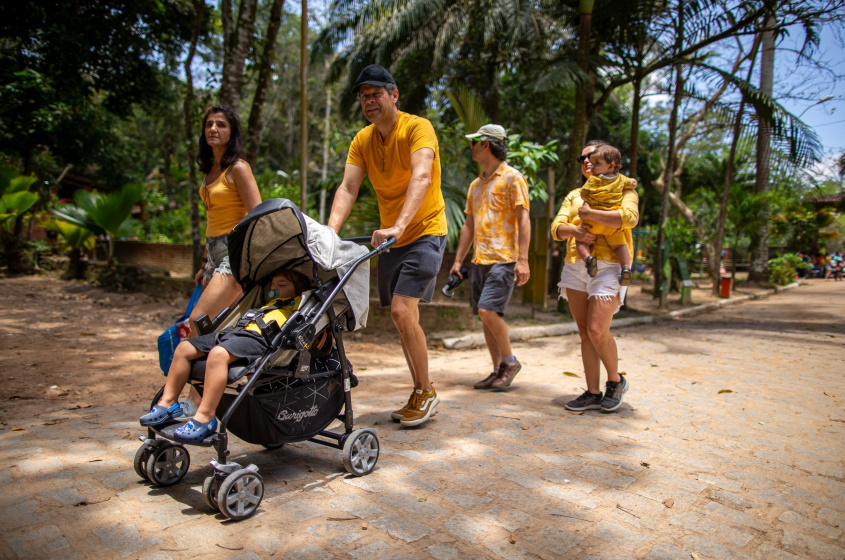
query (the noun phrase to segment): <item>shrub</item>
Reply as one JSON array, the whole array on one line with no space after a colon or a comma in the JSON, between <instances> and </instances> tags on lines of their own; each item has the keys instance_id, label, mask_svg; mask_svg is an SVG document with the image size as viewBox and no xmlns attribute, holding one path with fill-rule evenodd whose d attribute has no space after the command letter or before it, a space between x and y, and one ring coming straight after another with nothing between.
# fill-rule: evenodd
<instances>
[{"instance_id":1,"label":"shrub","mask_svg":"<svg viewBox=\"0 0 845 560\"><path fill-rule=\"evenodd\" d=\"M793 253L780 254L778 257L768 260L768 264L770 276L770 281L776 285L786 285L794 282L796 271L798 269L808 269L813 267L809 263L802 262L802 259Z\"/></svg>"}]
</instances>

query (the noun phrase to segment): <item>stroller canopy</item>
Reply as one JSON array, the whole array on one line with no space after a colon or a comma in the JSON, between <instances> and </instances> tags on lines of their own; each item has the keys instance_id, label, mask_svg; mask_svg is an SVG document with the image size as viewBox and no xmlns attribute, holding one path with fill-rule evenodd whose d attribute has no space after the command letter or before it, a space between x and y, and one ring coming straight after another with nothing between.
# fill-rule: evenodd
<instances>
[{"instance_id":1,"label":"stroller canopy","mask_svg":"<svg viewBox=\"0 0 845 560\"><path fill-rule=\"evenodd\" d=\"M355 260L368 252L366 248L356 243L340 239L334 230L302 214L296 205L285 199L270 199L256 206L228 235L230 264L234 276L246 293L254 286L268 280L269 275L280 268L291 269L313 278L315 264L320 279L325 282L333 278L346 276ZM355 330L366 326L369 303L369 263L365 262L356 268L333 305L338 317L345 316L347 329Z\"/></svg>"}]
</instances>

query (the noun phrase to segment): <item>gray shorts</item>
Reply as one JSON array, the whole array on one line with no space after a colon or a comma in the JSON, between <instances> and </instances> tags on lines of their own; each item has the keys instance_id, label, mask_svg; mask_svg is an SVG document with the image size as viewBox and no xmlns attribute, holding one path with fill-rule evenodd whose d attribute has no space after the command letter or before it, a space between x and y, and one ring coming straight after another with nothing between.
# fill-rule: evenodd
<instances>
[{"instance_id":1,"label":"gray shorts","mask_svg":"<svg viewBox=\"0 0 845 560\"><path fill-rule=\"evenodd\" d=\"M440 269L446 245L446 236L424 236L410 244L399 248L392 248L389 252L380 254L378 258L377 270L379 299L382 307L390 307L394 294L430 302L434 293L437 275Z\"/></svg>"},{"instance_id":2,"label":"gray shorts","mask_svg":"<svg viewBox=\"0 0 845 560\"><path fill-rule=\"evenodd\" d=\"M473 265L471 274L472 286L471 304L473 313L477 315L480 308L497 312L500 316L504 316L514 287L514 279L515 263L498 263L490 265Z\"/></svg>"},{"instance_id":3,"label":"gray shorts","mask_svg":"<svg viewBox=\"0 0 845 560\"><path fill-rule=\"evenodd\" d=\"M206 237L207 255L208 260L204 274L205 278L210 280L215 273L228 274L232 274L229 261L228 246L228 235L222 235L224 236Z\"/></svg>"}]
</instances>

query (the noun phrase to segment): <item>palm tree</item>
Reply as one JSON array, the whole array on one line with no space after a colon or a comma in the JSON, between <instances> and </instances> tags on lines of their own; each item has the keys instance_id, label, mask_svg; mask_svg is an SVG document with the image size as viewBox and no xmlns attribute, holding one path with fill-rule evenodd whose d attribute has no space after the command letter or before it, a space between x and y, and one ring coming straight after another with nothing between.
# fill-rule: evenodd
<instances>
[{"instance_id":1,"label":"palm tree","mask_svg":"<svg viewBox=\"0 0 845 560\"><path fill-rule=\"evenodd\" d=\"M26 272L22 257L22 237L24 217L36 203L39 198L38 194L29 190L37 180L34 175L24 176L18 176L9 168L0 168L0 236L9 271L16 274Z\"/></svg>"}]
</instances>

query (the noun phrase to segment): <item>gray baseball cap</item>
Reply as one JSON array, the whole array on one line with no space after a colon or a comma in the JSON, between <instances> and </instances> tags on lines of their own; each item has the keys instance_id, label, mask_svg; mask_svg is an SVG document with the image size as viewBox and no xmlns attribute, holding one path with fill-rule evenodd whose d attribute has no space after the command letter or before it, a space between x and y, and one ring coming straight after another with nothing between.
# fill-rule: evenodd
<instances>
[{"instance_id":1,"label":"gray baseball cap","mask_svg":"<svg viewBox=\"0 0 845 560\"><path fill-rule=\"evenodd\" d=\"M505 141L507 140L507 135L504 127L494 124L483 125L476 133L464 135L469 139L478 138L484 136Z\"/></svg>"}]
</instances>

